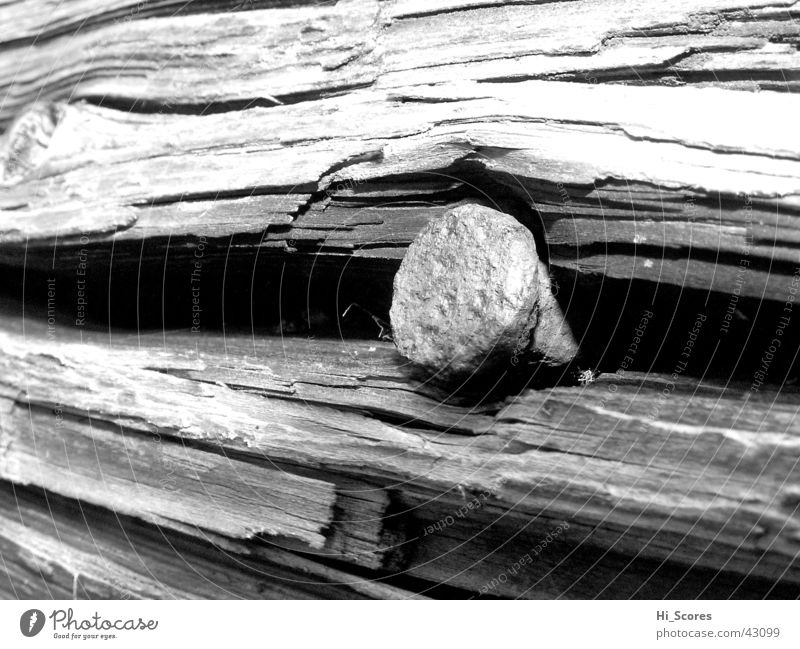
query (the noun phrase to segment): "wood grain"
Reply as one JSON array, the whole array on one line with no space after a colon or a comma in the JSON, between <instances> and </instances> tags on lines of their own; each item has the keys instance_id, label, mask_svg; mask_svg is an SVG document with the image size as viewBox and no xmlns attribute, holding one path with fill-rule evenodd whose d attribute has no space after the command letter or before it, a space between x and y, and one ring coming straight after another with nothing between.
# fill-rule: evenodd
<instances>
[{"instance_id":1,"label":"wood grain","mask_svg":"<svg viewBox=\"0 0 800 649\"><path fill-rule=\"evenodd\" d=\"M799 581L800 524L797 519L797 415L800 399L793 391L746 396L746 386L699 385L686 378L670 387L669 405L653 410L669 381L652 376L609 377L587 387L527 391L506 403L487 404L488 412L479 418L462 405L463 420L453 429L426 426L426 418L410 419L401 399L395 411L391 392L408 391L409 385L391 378L403 370L389 345L351 342L227 338L225 352L209 337L187 354L187 333L154 338L117 338L112 347L61 340L57 345L35 337L29 328L26 340L9 331L2 335L2 392L5 398L37 411L54 426L58 407L69 417L86 417L87 426L108 426L108 452L124 454L130 438L158 434L166 440L267 464L298 468L333 481L355 481L358 490L384 490L383 509L336 502L352 519L387 514L391 502L398 515L371 540L372 550L383 553L379 564L431 578L443 568L422 568L413 561L437 535L422 534L431 515L429 503L438 502L452 513L477 494L488 494L480 508L489 521L516 521L524 539L544 537L564 521L570 525L558 541L565 554L576 548L615 560L620 554L690 572L694 569L783 584ZM67 496L80 496L112 509L119 507L112 492L78 493L66 478L46 480L29 470L22 480ZM454 581L459 587L476 592L513 558L503 553L491 573L492 562ZM15 466L27 451L5 433L4 466ZM315 383L328 384L328 395L349 392L352 398L309 397L303 386L313 374ZM543 575L536 571L499 593L523 592ZM380 385L387 396L376 409L374 393L359 394L361 386ZM67 457L81 467L95 465L69 443ZM25 430L5 407L2 430ZM151 521L150 499L128 512ZM216 368L247 348L237 370ZM226 517L211 516L202 526L220 530ZM284 383L284 390L266 389L264 381ZM187 488L180 493L191 503L198 497ZM309 509L296 501L294 517ZM426 404L424 386L418 398L418 408ZM238 478L226 470L227 480L236 486ZM337 560L353 561L346 551Z\"/></svg>"},{"instance_id":2,"label":"wood grain","mask_svg":"<svg viewBox=\"0 0 800 649\"><path fill-rule=\"evenodd\" d=\"M406 599L422 597L409 591L387 585L378 580L364 579L270 545L261 545L257 558L244 547L219 545L218 540L182 534L83 503L68 500L37 490L20 489L3 482L0 486L0 547L3 569L0 573L0 591L4 598L25 599L312 599Z\"/></svg>"},{"instance_id":3,"label":"wood grain","mask_svg":"<svg viewBox=\"0 0 800 649\"><path fill-rule=\"evenodd\" d=\"M602 2L595 0L520 3L459 1L430 4L413 1L348 0L329 5L304 2L250 2L134 3L124 0L54 3L40 0L3 4L2 22L16 26L4 38L9 55L0 69L0 85L6 97L0 116L5 122L33 99L89 98L122 106L214 108L234 105L292 103L365 86L399 87L460 79L482 81L564 78L590 83L624 81L672 84L719 83L741 88L790 90L796 86L798 69L796 3L792 1L737 0ZM265 43L271 48L269 57L263 54Z\"/></svg>"},{"instance_id":4,"label":"wood grain","mask_svg":"<svg viewBox=\"0 0 800 649\"><path fill-rule=\"evenodd\" d=\"M724 293L737 289L736 269L743 258L749 265L741 295L782 301L798 260L795 214L798 208L798 143L786 126L800 106L793 95L712 89L636 87L531 81L509 84L443 86L402 92L355 91L342 98L239 112L234 122L226 115L195 116L131 114L81 104L44 109L23 118L35 124L59 114L46 150L26 154L31 166L14 166L0 197L7 216L1 234L7 263L22 263L24 243L40 247L42 266L54 256L67 266L88 243L104 248L126 242L162 241L178 255L200 237L224 246L232 235L252 233L241 245L334 254L364 255L394 265L398 247L406 246L426 221L461 199L449 189L465 166L488 182L499 183L528 205L528 221L538 212L548 241L551 265L588 277L635 278ZM414 183L387 184L387 179L411 174L430 182L443 178L436 188L443 203L419 205L419 190ZM15 141L31 131L20 126L10 129L7 151L32 151ZM754 113L771 114L771 119L739 128ZM382 131L387 110L393 115L391 132ZM376 206L369 192L389 199ZM709 285L709 263L718 269ZM35 251L27 262L37 264Z\"/></svg>"},{"instance_id":5,"label":"wood grain","mask_svg":"<svg viewBox=\"0 0 800 649\"><path fill-rule=\"evenodd\" d=\"M797 130L800 28L793 0L594 0L511 2L504 0L343 0L333 3L280 0L173 2L11 0L1 5L0 85L0 263L7 279L0 302L0 593L13 596L100 597L796 597L800 579L799 392L775 373L755 390L752 375L724 381L675 371L606 373L589 385L542 387L535 376L512 392L453 393L428 381L399 357L392 344L353 330L311 339L311 321L341 316L354 295L386 305L396 268L410 242L431 219L466 201L488 203L531 227L554 276L596 300L608 282L626 296L633 285L694 295L714 320L723 314L747 322L760 355L765 323L747 319L765 303L769 318L793 299L800 270L800 135ZM168 315L181 310L197 259L202 259L205 319L197 331L169 330ZM71 307L77 280L94 281L87 313ZM36 303L51 276L58 278L58 307ZM324 314L312 299L311 273L323 276ZM124 324L130 331L93 329L98 322ZM785 356L799 338L787 327Z\"/></svg>"}]
</instances>

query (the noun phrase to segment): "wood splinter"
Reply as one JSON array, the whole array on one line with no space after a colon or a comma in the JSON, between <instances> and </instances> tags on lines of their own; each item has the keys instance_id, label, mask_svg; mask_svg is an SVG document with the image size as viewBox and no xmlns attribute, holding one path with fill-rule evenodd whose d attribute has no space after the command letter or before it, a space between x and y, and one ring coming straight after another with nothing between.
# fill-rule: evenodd
<instances>
[{"instance_id":1,"label":"wood splinter","mask_svg":"<svg viewBox=\"0 0 800 649\"><path fill-rule=\"evenodd\" d=\"M410 246L395 277L390 317L395 344L405 357L444 380L464 380L476 374L533 361L552 366L566 365L577 357L578 345L553 294L548 269L539 259L531 232L509 215L481 205L468 204L457 207L429 223Z\"/></svg>"}]
</instances>

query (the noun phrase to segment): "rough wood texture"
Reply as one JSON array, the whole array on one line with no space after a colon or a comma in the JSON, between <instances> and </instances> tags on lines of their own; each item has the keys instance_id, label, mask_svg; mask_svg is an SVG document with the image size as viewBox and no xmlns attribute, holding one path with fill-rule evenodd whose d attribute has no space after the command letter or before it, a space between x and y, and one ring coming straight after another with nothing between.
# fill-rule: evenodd
<instances>
[{"instance_id":1,"label":"rough wood texture","mask_svg":"<svg viewBox=\"0 0 800 649\"><path fill-rule=\"evenodd\" d=\"M108 508L126 515L137 515L159 525L184 530L186 526L201 527L220 535L235 538L250 538L262 533L296 539L311 547L321 548L325 540L322 531L332 521L335 492L333 485L242 462L153 438L130 438L121 431L104 427L97 422L66 419L58 412L57 426L52 429L52 413L26 409L12 409L4 426L3 446L15 449L0 460L0 477L22 485L32 483L73 498L94 502L100 497Z\"/></svg>"},{"instance_id":2,"label":"rough wood texture","mask_svg":"<svg viewBox=\"0 0 800 649\"><path fill-rule=\"evenodd\" d=\"M0 593L4 598L111 599L149 598L256 599L365 599L404 599L421 597L414 593L356 577L274 546L262 545L257 557L231 553L231 548L214 544L210 539L177 533L85 504L72 502L37 490L13 489L4 483L0 488L0 552L3 569L0 573Z\"/></svg>"},{"instance_id":3,"label":"rough wood texture","mask_svg":"<svg viewBox=\"0 0 800 649\"><path fill-rule=\"evenodd\" d=\"M17 596L338 597L796 597L800 585L799 394L793 385L763 385L628 371L582 386L524 390L517 396L450 394L416 374L386 342L362 339L286 337L299 313L310 322L343 313L354 292L386 305L391 278L411 241L430 219L466 201L481 200L530 226L553 273L587 291L616 282L691 293L713 307L745 321L738 298L771 301L769 315L794 295L800 264L800 175L798 5L788 0L610 1L399 0L172 2L11 0L1 5L0 84L0 259L12 294L18 279L24 308L4 294L0 305L0 593ZM196 262L202 266L204 320L196 331L167 331L168 312L181 312ZM325 314L291 269L327 275ZM138 329L136 333L92 330L92 317ZM94 282L86 314L75 300L82 278ZM54 304L35 304L52 273ZM230 322L279 324L237 334ZM783 351L791 358L799 335L789 326ZM276 299L268 319L253 298ZM291 316L283 311L285 295L299 304ZM162 306L155 324L146 316L153 302ZM159 334L139 332L142 322L165 329Z\"/></svg>"},{"instance_id":4,"label":"rough wood texture","mask_svg":"<svg viewBox=\"0 0 800 649\"><path fill-rule=\"evenodd\" d=\"M522 220L538 213L548 240L551 264L584 277L637 278L692 288L785 300L784 281L798 263L798 142L792 122L800 107L794 94L691 87L700 78L717 86L791 87L797 77L798 24L790 2L623 2L613 4L582 1L519 5L454 3L431 7L405 2L353 2L236 12L125 19L125 3L72 8L93 26L74 36L55 36L70 27L51 17L40 43L8 45L4 111L21 116L7 131L3 148L0 239L7 244L60 247L62 262L80 236L109 244L159 242L179 248L191 236L226 241L234 234L250 234L238 246L365 255L392 264L422 225L461 193L480 191L499 201L498 185L519 195ZM102 97L110 109L83 103L62 104L65 94L71 101ZM22 2L2 7L10 21L28 7ZM3 258L19 264L22 251L6 244ZM186 106L199 113L225 109L220 115L180 115ZM592 84L596 80L637 81L640 85ZM742 279L735 273L743 257L749 266ZM23 110L32 100L56 100Z\"/></svg>"},{"instance_id":5,"label":"rough wood texture","mask_svg":"<svg viewBox=\"0 0 800 649\"><path fill-rule=\"evenodd\" d=\"M109 347L96 340L50 343L29 329L26 338L7 330L2 336L2 478L21 481L13 469L31 455L29 438L63 448L44 455L54 464L61 453L71 464L50 475L28 469L22 481L113 510L119 509L187 533L255 539L254 534L298 536L298 519L320 520L320 502L296 498L284 528L262 526L253 517L245 534L220 527L228 517L213 512L193 529L179 513L223 504L207 503L208 495L183 486L174 493L176 524L154 515L161 501L153 496L122 509L113 488L102 488L102 469L117 470L118 462L157 465L166 457L181 456L169 468L179 485L190 484L193 467L178 448L189 442L207 466L222 456L239 457L254 465L248 473L226 468L224 490L254 512L250 498L252 472L268 474L280 465L280 478L260 478L261 507L277 506L267 500L271 486L298 481L329 494L332 487L353 498L371 497L370 511L382 518L381 529L366 542L364 508L338 498L339 536L361 537L360 550L383 557L372 567L441 582L475 593L518 559L504 551L460 573L442 552L432 566L415 558L443 545L454 551L456 528L443 534L426 532L437 506L453 519L460 506L483 493L477 519L485 547L495 546L511 526L530 546L567 521L555 555L596 553L601 581L581 588L567 584L582 575L580 564L564 563L547 588L548 564L536 565L492 595L598 594L618 575L609 567L622 555L675 575L705 570L720 572L721 585L733 580L744 594L800 583L800 523L797 518L798 432L796 420L800 397L793 392L764 393L747 399L745 386L718 386L679 382L668 397L681 407L653 409L668 381L659 377L611 377L586 387L528 391L508 401L483 405L483 415L454 405L438 416L423 385L403 380L403 362L388 344L295 339L255 341L229 334L224 353L217 340L176 333L160 337L114 337ZM336 541L315 550L315 555L368 566ZM97 455L82 456L80 439L100 429ZM707 584L693 594L718 595L728 587ZM463 417L453 429L442 425L459 412ZM319 544L314 534L305 538L309 551ZM160 445L148 441L155 432L164 437ZM655 591L672 592L655 578ZM383 510L373 496L383 493ZM431 413L415 419L413 410Z\"/></svg>"},{"instance_id":6,"label":"rough wood texture","mask_svg":"<svg viewBox=\"0 0 800 649\"><path fill-rule=\"evenodd\" d=\"M437 189L444 194L461 167L479 171L485 182L503 183L542 217L552 265L588 275L627 279L633 277L699 289L734 292L741 257L750 264L740 291L744 295L786 300L785 282L798 261L795 214L800 204L800 144L787 126L800 108L795 95L710 89L595 86L550 82L440 87L393 96L374 91L353 92L344 98L281 107L210 116L139 115L85 105L40 109L9 130L7 150L34 164L22 174L16 161L9 167L0 197L6 216L2 233L4 256L19 264L23 245L42 247L43 265L57 244L61 256L101 239L115 244L153 239L180 247L182 241L200 236L224 244L231 235L252 233L249 245L397 258L396 245L408 245L418 230L441 207L414 207L418 188L397 182L384 206L369 205L376 199L359 191L361 185L409 174L446 179ZM32 152L30 143L16 143L17 137L31 137L23 121L47 119L59 115L46 151ZM321 192L332 186L347 189L353 198L333 199ZM754 113L769 114L772 119L740 128ZM387 110L392 116L391 133L383 132ZM687 114L674 108L675 94Z\"/></svg>"},{"instance_id":7,"label":"rough wood texture","mask_svg":"<svg viewBox=\"0 0 800 649\"><path fill-rule=\"evenodd\" d=\"M794 89L798 71L796 4L793 0L672 0L668 2L634 1L519 2L460 0L432 3L415 0L343 0L330 7L308 2L233 2L250 11L213 12L208 9L230 9L232 4L195 2L176 5L113 0L59 3L54 12L50 1L5 3L0 14L3 23L16 26L3 37L9 55L0 69L0 86L9 92L0 114L6 121L34 98L100 98L121 105L176 106L202 108L210 104L291 103L364 86L394 87L462 79L486 82L540 78L558 78L590 82L619 80L664 83L723 83L746 88ZM258 9L271 4L284 7Z\"/></svg>"}]
</instances>

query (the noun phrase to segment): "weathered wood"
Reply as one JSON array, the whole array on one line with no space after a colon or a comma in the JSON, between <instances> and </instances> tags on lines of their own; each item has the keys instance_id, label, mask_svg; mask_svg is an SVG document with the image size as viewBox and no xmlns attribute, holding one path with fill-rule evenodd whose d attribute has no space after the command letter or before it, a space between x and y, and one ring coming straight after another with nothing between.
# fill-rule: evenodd
<instances>
[{"instance_id":1,"label":"weathered wood","mask_svg":"<svg viewBox=\"0 0 800 649\"><path fill-rule=\"evenodd\" d=\"M124 454L128 437L154 434L260 464L296 467L315 480L342 480L386 492L386 502L407 503L381 530L383 549L374 538L366 547L383 553L381 563L431 580L453 564L427 568L413 561L453 537L424 533L433 513L421 503L434 499L452 513L478 494L488 494L479 508L488 521L513 521L533 543L568 521L558 545L565 554L576 548L617 563L620 555L676 566L675 570L715 570L739 584L748 577L783 584L799 582L800 524L797 519L798 395L792 390L745 394L747 386L699 386L688 379L671 386L666 397L681 407L653 407L669 385L665 380L632 375L601 380L588 387L528 391L506 403L487 404L481 417L460 406L464 419L452 430L409 418L409 409L390 395L409 391L400 359L389 345L379 343L254 339L228 334L224 350L217 339L181 334L152 337L114 337L110 347L89 340L48 342L31 327L24 338L7 330L2 336L2 393L4 398L43 414L26 426L5 407L2 416L4 466L13 466L27 451L13 440L57 424L53 407L88 427L107 426L109 441ZM477 592L514 558L503 553L480 569L453 579L453 585ZM45 481L33 470L24 480L66 495L76 495L67 472ZM493 594L521 594L548 574L541 565L523 579ZM106 507L118 507L111 492L78 494ZM425 388L419 385L410 398L426 404ZM232 472L226 490L246 487ZM393 549L385 534L406 539ZM149 519L148 503L141 503L140 517ZM340 561L353 562L353 556L332 553ZM339 502L337 506L354 513L359 508ZM328 386L314 396L315 385ZM555 582L565 588L566 576Z\"/></svg>"},{"instance_id":2,"label":"weathered wood","mask_svg":"<svg viewBox=\"0 0 800 649\"><path fill-rule=\"evenodd\" d=\"M346 0L331 6L305 2L269 3L256 2L168 4L106 0L97 3L65 2L53 11L50 2L6 2L0 12L2 23L16 26L3 35L8 55L0 66L0 90L7 97L0 108L0 120L6 121L34 98L89 98L123 106L190 107L197 111L213 106L290 103L363 86L397 87L462 79L486 82L540 78L561 78L586 82L623 80L656 83L724 83L736 87L790 90L796 87L800 60L795 46L798 39L794 0L674 0L659 3L643 0L508 3L464 1L431 3L411 1ZM291 5L278 8L258 9L269 4ZM257 10L218 12L233 8Z\"/></svg>"},{"instance_id":3,"label":"weathered wood","mask_svg":"<svg viewBox=\"0 0 800 649\"><path fill-rule=\"evenodd\" d=\"M583 0L549 2L377 0L154 3L26 0L3 3L0 20L13 27L0 35L0 262L20 287L22 303L0 299L0 592L19 596L338 597L479 596L528 597L795 597L800 579L799 392L778 373L741 374L734 381L622 370L585 386L528 389L523 375L515 397L496 391L451 394L408 367L389 343L368 339L287 337L326 319L327 333L359 292L385 307L393 274L409 243L430 219L465 201L482 200L531 226L555 277L576 280L581 296L609 280L625 292L635 279L659 292L689 290L703 306L746 322L753 313L737 301L751 297L772 316L795 296L800 265L800 135L797 130L800 28L792 0ZM204 320L194 331L167 331L168 317L184 308L190 272L202 269ZM161 303L158 335L138 332L152 302ZM137 334L90 330L99 309L102 319L137 328ZM87 313L72 300L85 276L93 285ZM231 332L231 311L248 315L251 333ZM783 359L790 367L798 336L787 324ZM269 318L259 318L257 296L277 294ZM325 276L324 300L312 300L313 273ZM36 304L44 285L53 304ZM173 544L192 569L175 561ZM131 293L113 291L122 277Z\"/></svg>"},{"instance_id":4,"label":"weathered wood","mask_svg":"<svg viewBox=\"0 0 800 649\"><path fill-rule=\"evenodd\" d=\"M58 408L55 413L9 407L3 426L3 446L15 449L0 459L0 477L22 485L35 484L70 497L101 504L123 514L140 516L149 522L183 531L187 526L203 528L220 535L235 538L251 538L261 534L283 537L320 549L326 541L322 531L331 523L336 496L333 485L175 444L156 436L151 438L131 437L90 420L86 423L65 417Z\"/></svg>"},{"instance_id":5,"label":"weathered wood","mask_svg":"<svg viewBox=\"0 0 800 649\"><path fill-rule=\"evenodd\" d=\"M372 580L364 579L269 545L260 546L258 558L250 552L238 554L229 547L215 545L211 539L181 534L82 503L78 503L38 491L13 488L4 482L0 484L0 551L3 569L0 573L0 593L4 598L113 599L149 598L254 599L351 599L404 599L421 597L413 593Z\"/></svg>"},{"instance_id":6,"label":"weathered wood","mask_svg":"<svg viewBox=\"0 0 800 649\"><path fill-rule=\"evenodd\" d=\"M451 85L391 91L361 90L340 98L219 115L195 116L126 113L82 104L37 109L7 133L6 182L1 192L3 256L8 263L22 263L27 242L27 264L52 265L53 256L67 266L86 245L97 241L101 250L129 241L138 253L142 242L152 241L181 257L200 236L226 248L232 235L245 235L239 246L366 256L394 265L399 251L429 219L460 200L450 187L461 178L461 197L471 183L459 169L481 176L491 201L498 183L528 206L520 219L540 215L552 265L586 277L637 278L691 288L785 301L788 280L800 261L795 220L800 204L800 144L789 126L800 105L793 95L712 89L631 87L531 81L511 84ZM422 191L434 185L446 204L424 206L416 183L388 181L409 174L423 179ZM769 114L771 118L740 129L754 114ZM386 202L372 204L389 191ZM736 272L746 262L743 278ZM383 116L392 113L390 128Z\"/></svg>"}]
</instances>

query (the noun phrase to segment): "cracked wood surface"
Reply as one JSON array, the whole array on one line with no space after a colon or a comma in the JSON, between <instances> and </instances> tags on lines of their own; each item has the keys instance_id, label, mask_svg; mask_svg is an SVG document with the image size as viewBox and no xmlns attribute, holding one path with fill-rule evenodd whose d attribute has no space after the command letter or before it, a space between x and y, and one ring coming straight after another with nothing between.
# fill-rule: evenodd
<instances>
[{"instance_id":1,"label":"cracked wood surface","mask_svg":"<svg viewBox=\"0 0 800 649\"><path fill-rule=\"evenodd\" d=\"M0 12L3 23L16 25L4 36L6 55L0 69L0 89L5 90L0 119L6 121L33 99L89 98L119 105L175 106L244 105L251 102L290 103L365 86L396 87L458 79L482 81L558 78L585 81L623 81L669 83L723 83L746 88L793 89L798 81L796 1L689 0L631 0L514 3L465 1L428 3L415 0L343 0L334 4L240 2L236 12L228 2L139 3L111 0L96 3L35 1L5 3Z\"/></svg>"},{"instance_id":2,"label":"cracked wood surface","mask_svg":"<svg viewBox=\"0 0 800 649\"><path fill-rule=\"evenodd\" d=\"M130 277L157 268L161 282L182 276L202 244L205 262L253 284L255 261L268 258L271 282L292 262L325 269L348 263L373 291L385 291L407 246L430 219L465 201L486 200L528 224L546 246L550 267L591 287L597 279L647 283L784 302L799 264L800 141L796 127L800 30L796 2L773 0L507 2L503 0L346 0L331 4L283 0L169 2L12 0L0 6L0 20L15 27L0 36L0 255L6 269L54 272L73 281L80 266L111 288L111 266ZM797 597L800 542L797 415L800 399L794 387L766 388L638 374L603 376L591 386L524 391L516 398L471 402L426 383L384 342L259 336L225 332L103 335L60 328L52 341L32 308L21 321L3 309L0 349L0 544L4 566L0 591L25 596L264 596L407 597L413 593L473 596L493 584L491 594L507 597ZM503 585L496 579L567 521L548 551ZM176 567L168 548L177 548L191 568ZM483 495L480 505L462 517L456 513Z\"/></svg>"},{"instance_id":3,"label":"cracked wood surface","mask_svg":"<svg viewBox=\"0 0 800 649\"><path fill-rule=\"evenodd\" d=\"M263 534L297 540L312 548L321 548L325 541L323 532L333 519L333 509L336 496L334 486L324 482L296 476L274 469L265 468L175 444L164 443L160 436L141 438L126 436L122 430L114 430L99 423L65 418L57 408L56 428L52 427L54 413L8 406L3 431L3 447L7 450L0 462L0 477L21 485L34 484L76 499L94 503L102 493L102 503L112 510L127 515L137 515L154 524L183 531L188 526L199 526L219 535L234 538L251 538Z\"/></svg>"},{"instance_id":4,"label":"cracked wood surface","mask_svg":"<svg viewBox=\"0 0 800 649\"><path fill-rule=\"evenodd\" d=\"M0 190L2 258L9 264L52 265L51 258L67 268L83 250L102 256L129 251L152 258L181 257L200 236L222 254L229 254L233 236L239 237L233 251L288 255L294 252L370 257L377 267L391 268L426 221L469 196L499 202L515 196L517 216L542 226L552 266L586 278L639 279L690 288L784 301L788 280L800 262L796 221L800 198L800 142L790 125L800 106L794 94L752 93L714 88L673 88L530 81L517 83L453 84L391 90L357 90L338 98L206 116L128 113L84 104L40 106L25 114L6 135L5 180ZM753 120L755 114L770 114L769 120ZM744 258L748 272L738 276Z\"/></svg>"},{"instance_id":5,"label":"cracked wood surface","mask_svg":"<svg viewBox=\"0 0 800 649\"><path fill-rule=\"evenodd\" d=\"M2 477L111 509L120 509L114 483L103 490L96 467L132 461L132 467L158 462L158 453L172 453L146 440L157 433L169 448L186 443L206 456L248 459L249 471L238 473L236 461L225 469L225 494L236 493L246 508L251 473L269 474L277 466L290 474L261 481L261 494L299 474L325 492L324 482L336 483L336 492L360 499L363 492L385 493L366 508L339 498L334 509L344 526L338 539L314 550L315 555L363 565L357 554L380 556L372 568L389 569L474 592L516 559L503 551L489 559L498 536L486 531L496 524L531 543L568 521L555 556L595 552L604 581L570 590L580 567L568 561L544 564L498 593L507 596L598 592L615 579L609 567L623 557L697 578L693 571L711 571L748 593L747 579L783 587L799 582L800 523L797 518L800 397L792 390L747 395L747 386L701 384L680 380L668 397L682 406L653 409L668 380L652 375L612 376L585 387L527 391L517 397L476 407L434 405L424 385L401 379L407 370L391 346L384 343L259 339L229 335L222 351L219 339L176 332L161 336L118 335L50 342L30 327L24 337L7 323L2 337ZM431 548L457 547L463 526L441 535L424 532L436 520L433 511L452 512L477 494L488 494L469 538L479 535L486 554L465 572L444 561L429 563ZM56 450L46 454L49 463L60 466L56 455L65 454L71 465L49 477L37 471L13 472L29 456L31 443L45 435ZM190 534L195 513L176 526L155 517L157 497L122 510ZM237 536L224 526L235 511L221 517L212 511L197 525L227 539ZM182 511L217 507L194 489L178 490ZM79 452L88 428L99 429L100 459ZM321 504L295 500L291 515L306 517ZM381 518L382 529L364 541L364 520ZM361 539L355 552L344 551L343 536ZM455 564L481 552L476 548L453 555ZM197 467L176 463L178 481ZM261 535L279 534L282 530L262 528L252 519ZM659 577L651 587L669 593ZM274 507L265 495L261 507Z\"/></svg>"},{"instance_id":6,"label":"cracked wood surface","mask_svg":"<svg viewBox=\"0 0 800 649\"><path fill-rule=\"evenodd\" d=\"M0 487L0 551L3 569L0 573L0 593L4 598L25 599L171 599L288 599L407 599L421 597L412 592L386 585L377 580L358 579L347 573L267 544L258 547L258 554L243 552L238 554L213 539L196 534L181 534L165 528L149 526L140 520L35 490L28 490L2 483Z\"/></svg>"}]
</instances>

